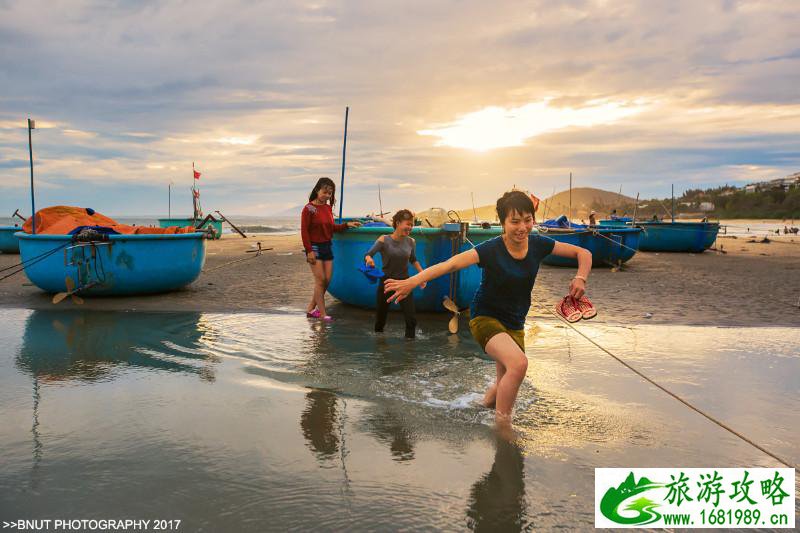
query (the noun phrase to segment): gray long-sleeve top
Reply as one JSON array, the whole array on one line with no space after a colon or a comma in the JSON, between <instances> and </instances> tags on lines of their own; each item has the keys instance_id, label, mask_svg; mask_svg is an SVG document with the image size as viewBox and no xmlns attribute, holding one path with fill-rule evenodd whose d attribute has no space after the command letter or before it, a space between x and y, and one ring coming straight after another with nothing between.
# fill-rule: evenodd
<instances>
[{"instance_id":1,"label":"gray long-sleeve top","mask_svg":"<svg viewBox=\"0 0 800 533\"><path fill-rule=\"evenodd\" d=\"M366 254L372 257L379 252L382 254L383 271L386 277L394 279L404 279L408 278L408 264L412 264L417 261L415 250L416 244L414 239L410 237L404 237L400 241L396 241L389 235L385 235L378 238Z\"/></svg>"}]
</instances>

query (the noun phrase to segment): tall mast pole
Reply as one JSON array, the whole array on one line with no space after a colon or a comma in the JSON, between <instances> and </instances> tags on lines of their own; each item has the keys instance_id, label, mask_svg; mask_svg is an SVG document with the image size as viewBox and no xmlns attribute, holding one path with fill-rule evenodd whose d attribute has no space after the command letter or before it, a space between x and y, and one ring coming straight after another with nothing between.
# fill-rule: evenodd
<instances>
[{"instance_id":1,"label":"tall mast pole","mask_svg":"<svg viewBox=\"0 0 800 533\"><path fill-rule=\"evenodd\" d=\"M572 207L572 172L570 172L569 185L569 205L568 224L571 229Z\"/></svg>"},{"instance_id":2,"label":"tall mast pole","mask_svg":"<svg viewBox=\"0 0 800 533\"><path fill-rule=\"evenodd\" d=\"M675 220L675 205L674 188L674 184L672 184L672 193L671 191L672 199L672 208L671 217L673 224Z\"/></svg>"},{"instance_id":3,"label":"tall mast pole","mask_svg":"<svg viewBox=\"0 0 800 533\"><path fill-rule=\"evenodd\" d=\"M339 212L338 223L342 223L343 203L344 182L345 170L346 154L347 132L349 112L349 106L346 107L344 134L343 138L342 161L342 165L340 185Z\"/></svg>"},{"instance_id":4,"label":"tall mast pole","mask_svg":"<svg viewBox=\"0 0 800 533\"><path fill-rule=\"evenodd\" d=\"M28 118L29 153L30 161L30 178L31 200L31 204L32 214L31 218L32 222L32 233L36 235L36 221L35 216L36 212L35 207L34 180L33 155L32 154L32 139L31 130L35 128L35 121Z\"/></svg>"}]
</instances>

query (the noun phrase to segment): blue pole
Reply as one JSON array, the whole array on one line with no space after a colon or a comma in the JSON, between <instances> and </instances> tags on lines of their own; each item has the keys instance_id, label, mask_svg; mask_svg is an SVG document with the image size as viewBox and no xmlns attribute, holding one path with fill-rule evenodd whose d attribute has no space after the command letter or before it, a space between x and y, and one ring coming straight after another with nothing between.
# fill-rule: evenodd
<instances>
[{"instance_id":1,"label":"blue pole","mask_svg":"<svg viewBox=\"0 0 800 533\"><path fill-rule=\"evenodd\" d=\"M674 184L672 184L672 194L671 192L672 198L672 207L671 220L673 224L675 220L675 207L674 188Z\"/></svg>"},{"instance_id":2,"label":"blue pole","mask_svg":"<svg viewBox=\"0 0 800 533\"><path fill-rule=\"evenodd\" d=\"M349 111L349 105L346 108L345 120L344 137L343 141L342 164L341 179L340 184L339 203L340 201L338 223L342 223L343 201L344 183L345 169L346 151L347 131Z\"/></svg>"},{"instance_id":3,"label":"blue pole","mask_svg":"<svg viewBox=\"0 0 800 533\"><path fill-rule=\"evenodd\" d=\"M28 118L29 149L30 164L31 186L31 195L32 217L32 233L36 235L36 229L35 216L36 212L35 208L34 191L34 178L33 167L32 144L32 140L31 131L35 126L35 122Z\"/></svg>"}]
</instances>

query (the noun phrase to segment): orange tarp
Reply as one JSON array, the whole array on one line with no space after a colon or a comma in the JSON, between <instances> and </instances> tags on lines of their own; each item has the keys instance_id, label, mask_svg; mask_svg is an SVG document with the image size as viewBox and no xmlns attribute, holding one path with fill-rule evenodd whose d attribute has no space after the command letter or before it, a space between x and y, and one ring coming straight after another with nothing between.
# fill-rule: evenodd
<instances>
[{"instance_id":1,"label":"orange tarp","mask_svg":"<svg viewBox=\"0 0 800 533\"><path fill-rule=\"evenodd\" d=\"M110 228L121 234L167 234L190 233L196 230L192 228L180 228L175 226L164 228L133 226L118 223L112 219L101 214L84 208L68 206L54 206L38 210L35 215L37 234L65 235L70 233L75 229L82 226L100 226ZM23 232L32 233L32 219L30 218L23 224Z\"/></svg>"}]
</instances>

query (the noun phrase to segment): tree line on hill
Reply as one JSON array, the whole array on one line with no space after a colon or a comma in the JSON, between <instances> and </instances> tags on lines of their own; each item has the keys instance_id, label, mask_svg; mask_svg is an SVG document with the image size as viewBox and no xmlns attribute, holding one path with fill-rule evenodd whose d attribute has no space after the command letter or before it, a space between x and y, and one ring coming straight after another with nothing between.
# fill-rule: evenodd
<instances>
[{"instance_id":1,"label":"tree line on hill","mask_svg":"<svg viewBox=\"0 0 800 533\"><path fill-rule=\"evenodd\" d=\"M800 187L795 187L784 190L780 188L750 192L727 186L708 189L689 189L674 200L675 216L707 216L723 218L764 218L791 219L800 218ZM632 215L635 209L637 218L668 217L672 210L672 198L641 200L637 210L634 203L627 202L616 208L618 213ZM599 205L593 209L603 208L608 207Z\"/></svg>"}]
</instances>

